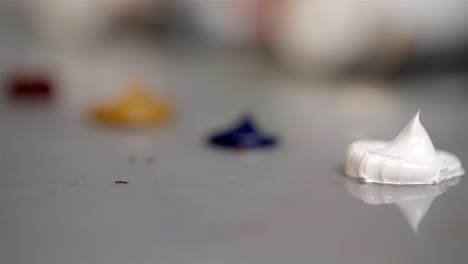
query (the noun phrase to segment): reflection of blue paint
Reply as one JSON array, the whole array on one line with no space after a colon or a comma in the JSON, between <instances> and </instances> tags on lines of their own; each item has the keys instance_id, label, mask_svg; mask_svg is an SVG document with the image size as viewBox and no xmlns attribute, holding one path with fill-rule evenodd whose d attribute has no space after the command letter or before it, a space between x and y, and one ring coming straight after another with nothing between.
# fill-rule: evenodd
<instances>
[{"instance_id":1,"label":"reflection of blue paint","mask_svg":"<svg viewBox=\"0 0 468 264\"><path fill-rule=\"evenodd\" d=\"M215 134L209 138L210 144L217 146L228 148L238 149L242 150L249 149L254 149L267 148L274 147L277 143L277 139L272 136L263 134L257 129L253 120L250 116L244 116L235 127Z\"/></svg>"}]
</instances>

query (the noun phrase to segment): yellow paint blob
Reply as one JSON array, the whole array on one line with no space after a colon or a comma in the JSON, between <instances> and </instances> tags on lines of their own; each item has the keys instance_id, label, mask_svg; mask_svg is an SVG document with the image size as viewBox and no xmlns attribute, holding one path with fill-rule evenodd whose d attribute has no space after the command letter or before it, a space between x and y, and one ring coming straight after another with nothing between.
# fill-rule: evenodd
<instances>
[{"instance_id":1,"label":"yellow paint blob","mask_svg":"<svg viewBox=\"0 0 468 264\"><path fill-rule=\"evenodd\" d=\"M171 115L171 107L167 100L152 94L145 86L139 84L131 86L123 96L115 101L96 106L91 111L91 117L96 121L104 124L128 127L135 127L159 125L168 120Z\"/></svg>"}]
</instances>

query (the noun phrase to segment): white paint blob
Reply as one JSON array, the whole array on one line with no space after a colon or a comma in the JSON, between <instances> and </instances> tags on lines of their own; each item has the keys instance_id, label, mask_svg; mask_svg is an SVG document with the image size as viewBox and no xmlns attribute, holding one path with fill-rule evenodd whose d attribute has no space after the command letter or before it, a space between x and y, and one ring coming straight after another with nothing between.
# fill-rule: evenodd
<instances>
[{"instance_id":1,"label":"white paint blob","mask_svg":"<svg viewBox=\"0 0 468 264\"><path fill-rule=\"evenodd\" d=\"M464 174L464 170L460 161L456 156L447 152L435 149L428 134L422 125L420 124L419 111L394 140L389 142L381 141L371 141L367 140L354 142L348 147L346 161L346 173L350 176L365 182L375 182L389 184L436 184L441 182Z\"/></svg>"}]
</instances>

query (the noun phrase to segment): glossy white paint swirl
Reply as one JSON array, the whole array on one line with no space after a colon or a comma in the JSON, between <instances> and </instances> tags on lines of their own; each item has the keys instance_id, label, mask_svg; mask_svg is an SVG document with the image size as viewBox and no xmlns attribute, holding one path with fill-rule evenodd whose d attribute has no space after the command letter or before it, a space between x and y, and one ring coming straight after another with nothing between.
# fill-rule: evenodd
<instances>
[{"instance_id":1,"label":"glossy white paint swirl","mask_svg":"<svg viewBox=\"0 0 468 264\"><path fill-rule=\"evenodd\" d=\"M460 161L456 156L444 151L436 150L428 134L420 122L419 115L419 111L394 140L389 142L381 141L357 141L351 144L348 148L346 160L346 173L350 176L358 178L362 181L392 184L437 184L444 180L450 179L464 174L464 170Z\"/></svg>"}]
</instances>

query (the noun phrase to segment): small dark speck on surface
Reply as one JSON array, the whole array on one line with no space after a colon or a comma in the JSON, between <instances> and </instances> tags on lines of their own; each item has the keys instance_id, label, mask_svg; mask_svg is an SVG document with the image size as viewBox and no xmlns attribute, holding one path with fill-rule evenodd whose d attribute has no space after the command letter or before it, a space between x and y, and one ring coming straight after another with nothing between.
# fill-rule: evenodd
<instances>
[{"instance_id":1,"label":"small dark speck on surface","mask_svg":"<svg viewBox=\"0 0 468 264\"><path fill-rule=\"evenodd\" d=\"M128 184L128 181L124 181L120 180L118 181L113 182L116 184Z\"/></svg>"},{"instance_id":2,"label":"small dark speck on surface","mask_svg":"<svg viewBox=\"0 0 468 264\"><path fill-rule=\"evenodd\" d=\"M128 157L128 160L129 164L134 164L135 162L135 156L132 155Z\"/></svg>"}]
</instances>

